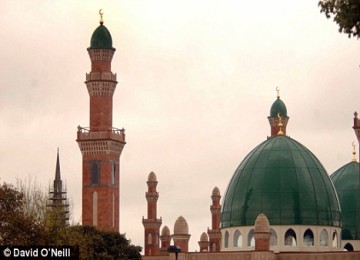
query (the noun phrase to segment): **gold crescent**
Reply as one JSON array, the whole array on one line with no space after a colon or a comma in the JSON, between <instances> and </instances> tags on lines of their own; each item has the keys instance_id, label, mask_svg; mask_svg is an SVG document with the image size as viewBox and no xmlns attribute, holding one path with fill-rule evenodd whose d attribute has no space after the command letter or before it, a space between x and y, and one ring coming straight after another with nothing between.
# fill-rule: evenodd
<instances>
[{"instance_id":1,"label":"gold crescent","mask_svg":"<svg viewBox=\"0 0 360 260\"><path fill-rule=\"evenodd\" d=\"M276 91L279 91L279 87L276 87Z\"/></svg>"},{"instance_id":2,"label":"gold crescent","mask_svg":"<svg viewBox=\"0 0 360 260\"><path fill-rule=\"evenodd\" d=\"M101 8L99 11L99 15L101 15L102 17L103 13Z\"/></svg>"}]
</instances>

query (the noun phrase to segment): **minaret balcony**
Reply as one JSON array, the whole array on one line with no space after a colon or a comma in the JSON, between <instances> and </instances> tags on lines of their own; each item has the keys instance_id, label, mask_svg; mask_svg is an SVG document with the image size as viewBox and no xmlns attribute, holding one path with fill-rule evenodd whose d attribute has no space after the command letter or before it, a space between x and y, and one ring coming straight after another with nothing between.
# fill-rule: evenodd
<instances>
[{"instance_id":1,"label":"minaret balcony","mask_svg":"<svg viewBox=\"0 0 360 260\"><path fill-rule=\"evenodd\" d=\"M103 130L95 131L97 130L91 130L89 129L91 128L78 126L77 139L78 142L84 141L99 140L112 140L120 142L125 142L125 130L124 128L120 129L111 127L113 128L110 129L105 131Z\"/></svg>"}]
</instances>

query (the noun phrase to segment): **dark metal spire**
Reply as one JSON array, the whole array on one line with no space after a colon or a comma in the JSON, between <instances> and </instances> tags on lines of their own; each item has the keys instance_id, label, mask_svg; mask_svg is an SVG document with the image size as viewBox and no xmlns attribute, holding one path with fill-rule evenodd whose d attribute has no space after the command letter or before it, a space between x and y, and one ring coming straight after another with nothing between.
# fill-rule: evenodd
<instances>
[{"instance_id":1,"label":"dark metal spire","mask_svg":"<svg viewBox=\"0 0 360 260\"><path fill-rule=\"evenodd\" d=\"M54 193L62 193L62 186L61 173L60 169L59 154L59 147L57 150L57 155L56 168L54 184Z\"/></svg>"}]
</instances>

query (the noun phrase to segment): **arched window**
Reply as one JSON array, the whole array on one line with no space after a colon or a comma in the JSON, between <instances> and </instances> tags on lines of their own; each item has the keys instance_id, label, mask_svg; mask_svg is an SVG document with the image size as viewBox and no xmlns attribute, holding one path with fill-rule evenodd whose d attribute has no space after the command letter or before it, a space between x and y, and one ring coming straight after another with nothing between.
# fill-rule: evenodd
<instances>
[{"instance_id":1,"label":"arched window","mask_svg":"<svg viewBox=\"0 0 360 260\"><path fill-rule=\"evenodd\" d=\"M115 227L115 195L113 191L112 196L112 226Z\"/></svg>"},{"instance_id":2,"label":"arched window","mask_svg":"<svg viewBox=\"0 0 360 260\"><path fill-rule=\"evenodd\" d=\"M272 246L276 246L277 244L277 235L275 231L271 228L270 227L271 234L270 241L270 245Z\"/></svg>"},{"instance_id":3,"label":"arched window","mask_svg":"<svg viewBox=\"0 0 360 260\"><path fill-rule=\"evenodd\" d=\"M320 234L320 246L328 246L329 244L329 239L328 232L324 229L323 229Z\"/></svg>"},{"instance_id":4,"label":"arched window","mask_svg":"<svg viewBox=\"0 0 360 260\"><path fill-rule=\"evenodd\" d=\"M98 164L95 162L93 162L91 168L91 184L95 185L99 184L100 180L100 176Z\"/></svg>"},{"instance_id":5,"label":"arched window","mask_svg":"<svg viewBox=\"0 0 360 260\"><path fill-rule=\"evenodd\" d=\"M229 233L227 230L225 233L224 243L224 247L227 248L229 247Z\"/></svg>"},{"instance_id":6,"label":"arched window","mask_svg":"<svg viewBox=\"0 0 360 260\"><path fill-rule=\"evenodd\" d=\"M285 246L296 246L297 244L296 238L296 234L293 229L288 229L285 234L285 240L284 238L285 244Z\"/></svg>"},{"instance_id":7,"label":"arched window","mask_svg":"<svg viewBox=\"0 0 360 260\"><path fill-rule=\"evenodd\" d=\"M152 236L150 232L148 235L147 242L149 245L152 244Z\"/></svg>"},{"instance_id":8,"label":"arched window","mask_svg":"<svg viewBox=\"0 0 360 260\"><path fill-rule=\"evenodd\" d=\"M98 192L94 191L93 196L93 226L97 226L98 222L98 198L97 193Z\"/></svg>"},{"instance_id":9,"label":"arched window","mask_svg":"<svg viewBox=\"0 0 360 260\"><path fill-rule=\"evenodd\" d=\"M236 230L234 234L233 245L236 248L241 248L242 246L242 236L239 230Z\"/></svg>"},{"instance_id":10,"label":"arched window","mask_svg":"<svg viewBox=\"0 0 360 260\"><path fill-rule=\"evenodd\" d=\"M347 243L344 247L345 250L350 251L354 251L353 246L349 243Z\"/></svg>"},{"instance_id":11,"label":"arched window","mask_svg":"<svg viewBox=\"0 0 360 260\"><path fill-rule=\"evenodd\" d=\"M334 231L332 237L332 247L338 247L338 235L336 231Z\"/></svg>"},{"instance_id":12,"label":"arched window","mask_svg":"<svg viewBox=\"0 0 360 260\"><path fill-rule=\"evenodd\" d=\"M116 176L116 165L117 164L113 163L113 168L112 175L111 184L114 185L115 184Z\"/></svg>"},{"instance_id":13,"label":"arched window","mask_svg":"<svg viewBox=\"0 0 360 260\"><path fill-rule=\"evenodd\" d=\"M304 245L307 246L314 246L314 235L311 229L307 229L304 233L303 240Z\"/></svg>"},{"instance_id":14,"label":"arched window","mask_svg":"<svg viewBox=\"0 0 360 260\"><path fill-rule=\"evenodd\" d=\"M248 234L248 246L250 247L255 246L254 230L255 229L251 229Z\"/></svg>"}]
</instances>

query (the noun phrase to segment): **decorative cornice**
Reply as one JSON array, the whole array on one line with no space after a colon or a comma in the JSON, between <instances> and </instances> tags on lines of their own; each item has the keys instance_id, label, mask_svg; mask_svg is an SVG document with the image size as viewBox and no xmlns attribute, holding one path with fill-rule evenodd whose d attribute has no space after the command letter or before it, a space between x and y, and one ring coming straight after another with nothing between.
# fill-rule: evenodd
<instances>
[{"instance_id":1,"label":"decorative cornice","mask_svg":"<svg viewBox=\"0 0 360 260\"><path fill-rule=\"evenodd\" d=\"M111 61L113 57L113 53L114 55L115 50L111 49L88 49L88 51L90 58L92 62L97 61L104 61L111 62Z\"/></svg>"},{"instance_id":2,"label":"decorative cornice","mask_svg":"<svg viewBox=\"0 0 360 260\"><path fill-rule=\"evenodd\" d=\"M146 192L146 198L148 202L157 202L158 198L159 198L159 194L158 192L154 193L152 193Z\"/></svg>"},{"instance_id":3,"label":"decorative cornice","mask_svg":"<svg viewBox=\"0 0 360 260\"><path fill-rule=\"evenodd\" d=\"M87 81L86 83L89 95L92 96L113 96L116 86L117 82L115 81ZM106 73L101 73L104 74Z\"/></svg>"},{"instance_id":4,"label":"decorative cornice","mask_svg":"<svg viewBox=\"0 0 360 260\"><path fill-rule=\"evenodd\" d=\"M142 221L143 224L145 229L160 229L160 227L162 223L162 219L147 219L143 218Z\"/></svg>"},{"instance_id":5,"label":"decorative cornice","mask_svg":"<svg viewBox=\"0 0 360 260\"><path fill-rule=\"evenodd\" d=\"M121 143L116 141L110 140L100 140L96 141L91 140L87 140L79 141L78 139L78 144L83 156L88 155L89 155L112 154L120 156L122 151L125 144L126 143Z\"/></svg>"}]
</instances>

